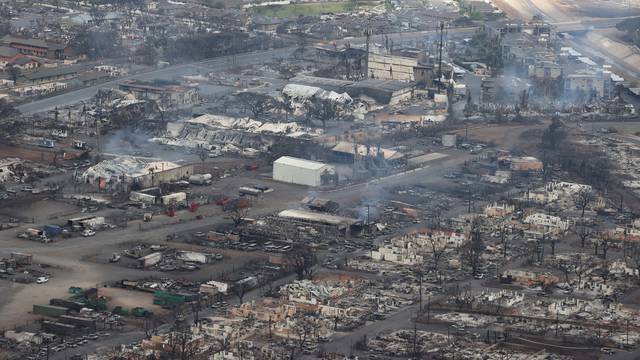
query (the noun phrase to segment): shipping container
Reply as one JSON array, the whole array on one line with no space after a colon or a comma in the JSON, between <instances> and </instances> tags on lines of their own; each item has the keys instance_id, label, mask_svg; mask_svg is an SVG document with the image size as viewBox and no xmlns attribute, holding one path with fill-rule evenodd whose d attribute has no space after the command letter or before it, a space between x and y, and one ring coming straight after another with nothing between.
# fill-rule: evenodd
<instances>
[{"instance_id":1,"label":"shipping container","mask_svg":"<svg viewBox=\"0 0 640 360\"><path fill-rule=\"evenodd\" d=\"M79 311L84 307L81 303L73 301L63 299L52 298L49 302L50 305L61 307L64 307L74 311Z\"/></svg>"},{"instance_id":2,"label":"shipping container","mask_svg":"<svg viewBox=\"0 0 640 360\"><path fill-rule=\"evenodd\" d=\"M33 304L33 314L55 317L68 314L69 308L52 305L39 305Z\"/></svg>"},{"instance_id":3,"label":"shipping container","mask_svg":"<svg viewBox=\"0 0 640 360\"><path fill-rule=\"evenodd\" d=\"M89 329L95 331L96 327L96 320L94 319L83 317L72 316L68 315L63 315L58 318L62 321L62 322Z\"/></svg>"},{"instance_id":4,"label":"shipping container","mask_svg":"<svg viewBox=\"0 0 640 360\"><path fill-rule=\"evenodd\" d=\"M77 327L74 325L51 321L43 321L41 327L43 331L54 334L68 336L73 334L77 331Z\"/></svg>"}]
</instances>

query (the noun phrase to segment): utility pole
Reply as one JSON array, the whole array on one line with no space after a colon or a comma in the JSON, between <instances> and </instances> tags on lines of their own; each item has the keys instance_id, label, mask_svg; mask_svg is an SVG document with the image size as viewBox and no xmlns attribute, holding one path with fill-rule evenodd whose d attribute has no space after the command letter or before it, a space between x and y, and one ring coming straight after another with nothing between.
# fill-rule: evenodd
<instances>
[{"instance_id":1,"label":"utility pole","mask_svg":"<svg viewBox=\"0 0 640 360\"><path fill-rule=\"evenodd\" d=\"M98 162L100 160L101 148L100 129L100 123L102 115L101 113L100 115L96 120L96 127L97 145L96 144L97 152L97 158Z\"/></svg>"},{"instance_id":2,"label":"utility pole","mask_svg":"<svg viewBox=\"0 0 640 360\"><path fill-rule=\"evenodd\" d=\"M370 37L372 32L371 30L370 19L369 21L366 30L366 34L365 32L366 38L366 55L364 69L364 78L367 79L369 78L369 71L368 64L369 60L370 44Z\"/></svg>"},{"instance_id":3,"label":"utility pole","mask_svg":"<svg viewBox=\"0 0 640 360\"><path fill-rule=\"evenodd\" d=\"M370 206L371 205L367 204L367 212L366 225L369 225L370 223Z\"/></svg>"},{"instance_id":4,"label":"utility pole","mask_svg":"<svg viewBox=\"0 0 640 360\"><path fill-rule=\"evenodd\" d=\"M438 76L439 89L441 85L442 69L442 58L443 44L444 26L444 22L443 20L440 24L440 34L439 55Z\"/></svg>"},{"instance_id":5,"label":"utility pole","mask_svg":"<svg viewBox=\"0 0 640 360\"><path fill-rule=\"evenodd\" d=\"M626 343L628 347L629 344L629 321L627 318L626 325Z\"/></svg>"},{"instance_id":6,"label":"utility pole","mask_svg":"<svg viewBox=\"0 0 640 360\"><path fill-rule=\"evenodd\" d=\"M420 269L418 273L419 279L419 313L422 313L423 309L422 303L423 291L422 286L423 288L423 279L422 272Z\"/></svg>"}]
</instances>

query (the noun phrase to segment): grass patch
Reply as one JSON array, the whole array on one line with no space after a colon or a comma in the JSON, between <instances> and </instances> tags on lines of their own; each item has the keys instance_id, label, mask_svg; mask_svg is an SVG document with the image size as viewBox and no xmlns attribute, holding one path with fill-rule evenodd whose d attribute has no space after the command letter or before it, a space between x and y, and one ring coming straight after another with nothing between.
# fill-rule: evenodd
<instances>
[{"instance_id":1,"label":"grass patch","mask_svg":"<svg viewBox=\"0 0 640 360\"><path fill-rule=\"evenodd\" d=\"M350 1L346 2L309 3L261 6L252 8L252 11L265 16L279 18L294 18L301 15L306 16L315 16L330 13L341 13L370 8L380 4L379 1Z\"/></svg>"}]
</instances>

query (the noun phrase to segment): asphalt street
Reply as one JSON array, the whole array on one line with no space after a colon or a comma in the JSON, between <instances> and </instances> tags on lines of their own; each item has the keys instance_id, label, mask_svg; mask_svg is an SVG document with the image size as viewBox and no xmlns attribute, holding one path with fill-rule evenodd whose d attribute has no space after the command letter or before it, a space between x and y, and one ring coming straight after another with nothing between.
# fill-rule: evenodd
<instances>
[{"instance_id":1,"label":"asphalt street","mask_svg":"<svg viewBox=\"0 0 640 360\"><path fill-rule=\"evenodd\" d=\"M275 59L288 57L297 47L287 47L226 56L190 63L172 65L164 68L126 76L101 84L72 91L62 94L20 105L17 109L26 114L32 114L44 112L58 107L62 107L91 99L99 90L116 87L118 83L127 80L148 80L159 79L172 80L187 75L217 71L223 71L239 65L256 65L266 63ZM372 41L376 42L384 41L385 37L396 42L405 41L414 41L423 40L428 37L436 34L436 30L430 31L384 34L372 36ZM446 30L449 35L457 35L472 34L479 28L475 27L468 27L464 28L454 28ZM350 38L336 41L336 44L350 43L352 45L362 45L367 40L363 38Z\"/></svg>"}]
</instances>

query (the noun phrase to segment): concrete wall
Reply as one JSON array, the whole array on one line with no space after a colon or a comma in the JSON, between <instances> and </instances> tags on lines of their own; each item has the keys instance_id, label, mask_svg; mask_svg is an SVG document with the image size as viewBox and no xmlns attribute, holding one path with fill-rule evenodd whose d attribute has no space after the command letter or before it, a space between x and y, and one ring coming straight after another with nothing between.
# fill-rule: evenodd
<instances>
[{"instance_id":1,"label":"concrete wall","mask_svg":"<svg viewBox=\"0 0 640 360\"><path fill-rule=\"evenodd\" d=\"M139 183L142 188L156 186L161 183L165 183L174 181L189 177L194 174L195 165L191 164L168 170L157 172L152 175L144 175L136 178L135 181Z\"/></svg>"},{"instance_id":2,"label":"concrete wall","mask_svg":"<svg viewBox=\"0 0 640 360\"><path fill-rule=\"evenodd\" d=\"M378 79L390 80L413 81L415 80L414 73L414 69L417 65L417 59L396 56L369 54L368 69L369 75L373 74L373 78Z\"/></svg>"}]
</instances>

